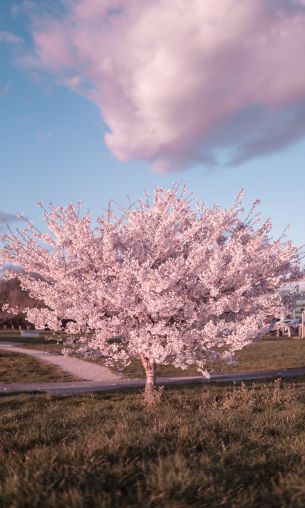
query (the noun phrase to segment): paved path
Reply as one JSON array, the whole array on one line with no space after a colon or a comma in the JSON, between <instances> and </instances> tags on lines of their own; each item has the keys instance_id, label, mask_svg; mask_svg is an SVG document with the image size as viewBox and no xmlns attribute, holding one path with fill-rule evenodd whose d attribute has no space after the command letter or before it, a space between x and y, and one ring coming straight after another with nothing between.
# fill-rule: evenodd
<instances>
[{"instance_id":1,"label":"paved path","mask_svg":"<svg viewBox=\"0 0 305 508\"><path fill-rule=\"evenodd\" d=\"M29 393L44 393L65 395L86 393L91 392L107 392L133 388L144 388L144 379L138 379L131 380L123 379L120 380L104 380L100 382L84 381L52 383L40 383L22 384L18 383L6 384L0 384L0 395L8 394ZM194 383L226 382L260 380L282 378L294 378L300 376L305 376L305 368L293 368L289 369L273 370L269 371L245 373L214 375L208 380L201 377L203 376L162 378L158 378L158 385L182 385Z\"/></svg>"},{"instance_id":2,"label":"paved path","mask_svg":"<svg viewBox=\"0 0 305 508\"><path fill-rule=\"evenodd\" d=\"M7 351L29 355L45 362L48 362L77 377L83 380L92 381L99 381L108 382L120 380L121 376L112 372L110 369L91 362L72 357L66 357L62 355L17 346L11 343L0 343L0 349Z\"/></svg>"}]
</instances>

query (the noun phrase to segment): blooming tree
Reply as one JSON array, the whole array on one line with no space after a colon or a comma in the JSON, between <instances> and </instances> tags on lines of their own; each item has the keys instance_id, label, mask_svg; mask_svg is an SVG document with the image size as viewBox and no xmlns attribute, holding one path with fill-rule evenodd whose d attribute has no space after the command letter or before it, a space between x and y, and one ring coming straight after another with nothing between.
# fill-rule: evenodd
<instances>
[{"instance_id":1,"label":"blooming tree","mask_svg":"<svg viewBox=\"0 0 305 508\"><path fill-rule=\"evenodd\" d=\"M201 203L196 203L185 187L175 186L169 190L156 188L152 199L147 195L134 206L116 213L112 206L93 224L89 213L82 215L78 207L70 204L65 208L52 205L43 213L49 232L39 232L30 221L23 230L10 231L2 237L5 244L0 253L1 262L18 266L18 271L8 270L7 277L17 276L33 298L45 301L46 308L27 309L27 319L39 328L47 326L54 331L62 331L64 319L67 323L65 344L68 350L84 354L103 354L111 362L126 364L134 357L140 358L146 373L146 400L151 401L154 395L156 364L172 364L185 369L188 365L196 365L204 374L208 360L232 361L235 352L261 337L267 317L280 314L282 301L277 291L283 285L299 279L302 274L297 250L293 243L270 239L271 222L261 222L256 212L256 202L245 219L240 194L232 207L225 209L217 207L208 208Z\"/></svg>"}]
</instances>

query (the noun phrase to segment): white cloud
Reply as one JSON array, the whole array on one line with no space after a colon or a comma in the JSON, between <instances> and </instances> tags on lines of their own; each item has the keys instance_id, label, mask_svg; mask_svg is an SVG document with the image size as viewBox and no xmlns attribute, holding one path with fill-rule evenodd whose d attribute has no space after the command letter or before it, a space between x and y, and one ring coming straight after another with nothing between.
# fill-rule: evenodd
<instances>
[{"instance_id":1,"label":"white cloud","mask_svg":"<svg viewBox=\"0 0 305 508\"><path fill-rule=\"evenodd\" d=\"M198 162L211 166L217 163L217 153L228 153L228 163L237 164L248 159L281 149L305 135L305 8L303 2L294 0L144 0L75 0L62 2L63 12L61 16L35 14L33 21L34 54L27 55L29 65L52 72L60 82L84 95L96 104L109 128L105 138L107 145L120 160L140 159L149 160L158 171L168 171L182 169Z\"/></svg>"},{"instance_id":2,"label":"white cloud","mask_svg":"<svg viewBox=\"0 0 305 508\"><path fill-rule=\"evenodd\" d=\"M1 31L0 34L0 42L6 43L9 44L17 45L22 43L22 38L13 33L8 31Z\"/></svg>"}]
</instances>

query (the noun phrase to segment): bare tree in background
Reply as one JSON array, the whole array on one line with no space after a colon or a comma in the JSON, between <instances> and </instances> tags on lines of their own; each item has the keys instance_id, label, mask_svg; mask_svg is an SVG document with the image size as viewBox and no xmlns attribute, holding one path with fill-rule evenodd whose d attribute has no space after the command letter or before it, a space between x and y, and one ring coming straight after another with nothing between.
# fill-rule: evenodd
<instances>
[{"instance_id":1,"label":"bare tree in background","mask_svg":"<svg viewBox=\"0 0 305 508\"><path fill-rule=\"evenodd\" d=\"M10 280L0 279L0 328L6 326L16 328L20 326L24 328L30 324L26 320L26 311L23 312L23 309L34 308L43 304L30 297L28 291L22 289L17 278L15 278ZM8 304L10 308L18 309L15 315L2 307Z\"/></svg>"}]
</instances>

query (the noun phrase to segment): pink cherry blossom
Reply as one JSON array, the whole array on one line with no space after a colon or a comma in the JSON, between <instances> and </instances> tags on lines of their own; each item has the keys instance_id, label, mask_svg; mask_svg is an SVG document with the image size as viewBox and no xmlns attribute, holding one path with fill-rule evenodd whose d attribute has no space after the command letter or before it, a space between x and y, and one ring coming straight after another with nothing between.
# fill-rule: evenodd
<instances>
[{"instance_id":1,"label":"pink cherry blossom","mask_svg":"<svg viewBox=\"0 0 305 508\"><path fill-rule=\"evenodd\" d=\"M27 318L38 328L48 327L55 332L64 331L66 335L64 342L68 353L105 356L108 363L127 365L132 358L140 358L146 371L146 398L151 399L154 388L156 364L171 364L182 369L195 364L204 375L209 360L233 361L235 352L261 337L266 320L282 311L283 303L278 293L280 287L298 280L303 276L297 249L291 242L270 239L271 221L261 222L256 215L256 202L245 220L241 192L231 208L207 207L201 203L196 203L185 187L176 185L170 190L156 188L152 198L147 195L133 207L116 213L112 206L93 223L89 213L82 215L79 206L71 204L64 208L51 205L44 213L48 233L39 232L30 221L23 230L10 231L1 238L5 244L0 253L0 262L18 266L18 271L7 269L7 277L17 276L33 297L44 302L45 308L27 309ZM64 320L70 320L64 330L62 324Z\"/></svg>"}]
</instances>

